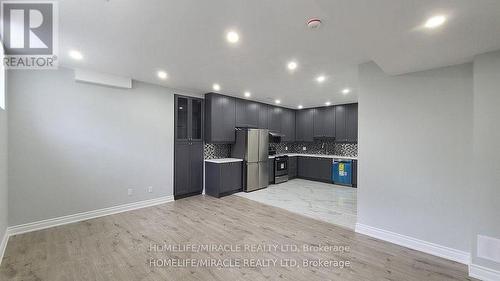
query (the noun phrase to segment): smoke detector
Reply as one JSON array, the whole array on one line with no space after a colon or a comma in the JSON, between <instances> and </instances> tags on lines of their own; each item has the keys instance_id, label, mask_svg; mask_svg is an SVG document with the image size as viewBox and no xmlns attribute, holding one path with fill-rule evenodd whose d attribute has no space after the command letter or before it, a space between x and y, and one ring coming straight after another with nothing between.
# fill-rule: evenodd
<instances>
[{"instance_id":1,"label":"smoke detector","mask_svg":"<svg viewBox=\"0 0 500 281\"><path fill-rule=\"evenodd\" d=\"M319 29L322 24L321 20L317 18L312 18L307 21L307 25L310 29L315 30L315 29Z\"/></svg>"}]
</instances>

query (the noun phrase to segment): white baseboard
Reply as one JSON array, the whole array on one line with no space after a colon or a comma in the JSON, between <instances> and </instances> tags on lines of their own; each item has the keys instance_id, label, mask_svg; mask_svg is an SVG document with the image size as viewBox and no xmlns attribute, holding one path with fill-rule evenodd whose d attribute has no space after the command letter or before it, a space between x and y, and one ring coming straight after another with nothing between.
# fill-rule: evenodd
<instances>
[{"instance_id":1,"label":"white baseboard","mask_svg":"<svg viewBox=\"0 0 500 281\"><path fill-rule=\"evenodd\" d=\"M126 204L116 206L107 208L90 211L61 217L44 220L20 225L9 227L8 228L7 232L9 236L40 230L53 227L77 222L90 219L124 212L144 208L174 201L174 196L165 196L163 197Z\"/></svg>"},{"instance_id":2,"label":"white baseboard","mask_svg":"<svg viewBox=\"0 0 500 281\"><path fill-rule=\"evenodd\" d=\"M469 264L469 276L475 278L485 281L500 281L500 271L495 270L485 267L473 264Z\"/></svg>"},{"instance_id":3,"label":"white baseboard","mask_svg":"<svg viewBox=\"0 0 500 281\"><path fill-rule=\"evenodd\" d=\"M9 237L7 229L6 230L3 236L1 241L0 242L0 265L1 265L6 248Z\"/></svg>"},{"instance_id":4,"label":"white baseboard","mask_svg":"<svg viewBox=\"0 0 500 281\"><path fill-rule=\"evenodd\" d=\"M359 233L396 244L402 246L440 257L468 265L470 264L471 258L470 253L433 243L385 230L357 223L355 228L355 232Z\"/></svg>"}]
</instances>

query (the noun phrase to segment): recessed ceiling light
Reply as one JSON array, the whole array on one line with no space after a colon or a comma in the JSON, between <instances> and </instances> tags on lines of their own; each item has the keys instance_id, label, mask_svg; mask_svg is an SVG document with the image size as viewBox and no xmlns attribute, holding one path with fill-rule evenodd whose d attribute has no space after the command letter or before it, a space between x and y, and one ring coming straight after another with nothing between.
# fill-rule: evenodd
<instances>
[{"instance_id":1,"label":"recessed ceiling light","mask_svg":"<svg viewBox=\"0 0 500 281\"><path fill-rule=\"evenodd\" d=\"M164 71L161 70L157 72L157 76L161 79L166 79L168 76L168 74Z\"/></svg>"},{"instance_id":2,"label":"recessed ceiling light","mask_svg":"<svg viewBox=\"0 0 500 281\"><path fill-rule=\"evenodd\" d=\"M245 97L249 98L251 95L252 94L248 91L247 90L244 94Z\"/></svg>"},{"instance_id":3,"label":"recessed ceiling light","mask_svg":"<svg viewBox=\"0 0 500 281\"><path fill-rule=\"evenodd\" d=\"M345 88L341 91L343 92L341 93L345 95L350 93L351 91L351 89L349 88Z\"/></svg>"},{"instance_id":4,"label":"recessed ceiling light","mask_svg":"<svg viewBox=\"0 0 500 281\"><path fill-rule=\"evenodd\" d=\"M443 15L438 15L430 18L425 22L424 27L427 28L431 29L436 28L440 26L446 22L446 17Z\"/></svg>"},{"instance_id":5,"label":"recessed ceiling light","mask_svg":"<svg viewBox=\"0 0 500 281\"><path fill-rule=\"evenodd\" d=\"M216 91L220 91L221 88L219 84L215 83L214 83L212 87L213 90Z\"/></svg>"},{"instance_id":6,"label":"recessed ceiling light","mask_svg":"<svg viewBox=\"0 0 500 281\"><path fill-rule=\"evenodd\" d=\"M297 62L293 61L292 61L287 64L287 68L292 71L296 69L298 65Z\"/></svg>"},{"instance_id":7,"label":"recessed ceiling light","mask_svg":"<svg viewBox=\"0 0 500 281\"><path fill-rule=\"evenodd\" d=\"M237 32L233 31L230 31L226 34L226 38L228 42L233 43L237 43L239 40L239 35Z\"/></svg>"},{"instance_id":8,"label":"recessed ceiling light","mask_svg":"<svg viewBox=\"0 0 500 281\"><path fill-rule=\"evenodd\" d=\"M326 107L327 106L331 105L331 102L325 102Z\"/></svg>"},{"instance_id":9,"label":"recessed ceiling light","mask_svg":"<svg viewBox=\"0 0 500 281\"><path fill-rule=\"evenodd\" d=\"M82 53L76 50L70 50L69 52L69 56L74 59L77 60L82 60L83 58L83 57Z\"/></svg>"},{"instance_id":10,"label":"recessed ceiling light","mask_svg":"<svg viewBox=\"0 0 500 281\"><path fill-rule=\"evenodd\" d=\"M304 107L302 105L297 105L299 106L296 108L301 109Z\"/></svg>"},{"instance_id":11,"label":"recessed ceiling light","mask_svg":"<svg viewBox=\"0 0 500 281\"><path fill-rule=\"evenodd\" d=\"M282 102L278 99L276 99L275 102L276 104L280 104Z\"/></svg>"},{"instance_id":12,"label":"recessed ceiling light","mask_svg":"<svg viewBox=\"0 0 500 281\"><path fill-rule=\"evenodd\" d=\"M321 83L325 81L326 79L327 78L323 75L321 75L317 77L316 80L317 82Z\"/></svg>"}]
</instances>

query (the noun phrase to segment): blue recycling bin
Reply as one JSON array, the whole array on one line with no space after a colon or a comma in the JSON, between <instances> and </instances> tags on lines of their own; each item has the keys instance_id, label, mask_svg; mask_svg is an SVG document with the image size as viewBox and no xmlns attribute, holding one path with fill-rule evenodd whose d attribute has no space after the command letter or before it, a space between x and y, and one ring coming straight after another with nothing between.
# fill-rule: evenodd
<instances>
[{"instance_id":1,"label":"blue recycling bin","mask_svg":"<svg viewBox=\"0 0 500 281\"><path fill-rule=\"evenodd\" d=\"M332 177L333 183L337 184L342 185L352 186L352 160L336 160L333 162L332 171Z\"/></svg>"}]
</instances>

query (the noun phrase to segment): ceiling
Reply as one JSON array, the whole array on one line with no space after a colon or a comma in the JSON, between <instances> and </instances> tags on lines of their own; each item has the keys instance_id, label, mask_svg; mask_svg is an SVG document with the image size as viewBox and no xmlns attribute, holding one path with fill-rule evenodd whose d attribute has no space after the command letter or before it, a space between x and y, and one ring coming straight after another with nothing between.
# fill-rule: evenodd
<instances>
[{"instance_id":1,"label":"ceiling","mask_svg":"<svg viewBox=\"0 0 500 281\"><path fill-rule=\"evenodd\" d=\"M59 4L59 36L61 65L73 68L81 68L130 77L134 79L200 94L212 91L212 83L220 83L222 94L242 97L244 91L250 91L253 99L269 103L280 98L283 106L294 107L300 104L306 107L319 106L330 100L333 104L357 101L357 64L373 60L388 74L401 74L470 61L475 54L500 49L500 1L494 0L243 0L146 0L84 0L61 0ZM420 28L427 18L436 14L445 14L449 19L444 25L434 30ZM311 17L321 18L323 25L319 30L309 30L305 23ZM225 35L228 30L238 31L241 41L233 45L226 41ZM67 55L72 48L84 54L84 60L75 61ZM285 66L292 58L298 62L298 68L292 74ZM160 68L168 73L168 79L160 80L155 74ZM314 78L322 73L328 78L320 85ZM354 90L346 96L340 92L346 86Z\"/></svg>"}]
</instances>

